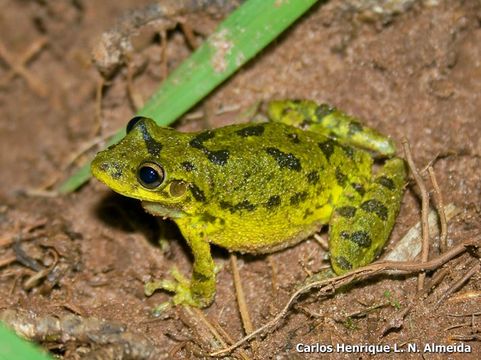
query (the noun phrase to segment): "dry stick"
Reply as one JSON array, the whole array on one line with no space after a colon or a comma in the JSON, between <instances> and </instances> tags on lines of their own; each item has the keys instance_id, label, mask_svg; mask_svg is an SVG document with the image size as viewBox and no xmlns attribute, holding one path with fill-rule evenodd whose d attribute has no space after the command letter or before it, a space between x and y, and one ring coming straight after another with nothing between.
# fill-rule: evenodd
<instances>
[{"instance_id":1,"label":"dry stick","mask_svg":"<svg viewBox=\"0 0 481 360\"><path fill-rule=\"evenodd\" d=\"M195 314L204 324L208 328L211 333L219 342L224 347L233 343L232 339L218 323L209 321L209 320L200 309L196 308L190 308L186 307L186 311L192 316L193 314L189 311L192 310ZM250 360L247 354L241 350L240 355L243 360Z\"/></svg>"},{"instance_id":2,"label":"dry stick","mask_svg":"<svg viewBox=\"0 0 481 360\"><path fill-rule=\"evenodd\" d=\"M104 78L100 78L97 82L96 90L95 105L95 125L94 130L93 132L94 136L99 136L101 132L102 118L102 105L103 93L103 89L105 85L105 81Z\"/></svg>"},{"instance_id":3,"label":"dry stick","mask_svg":"<svg viewBox=\"0 0 481 360\"><path fill-rule=\"evenodd\" d=\"M0 260L0 268L1 268L17 261L17 259L15 255L9 255L11 256L7 256L7 257Z\"/></svg>"},{"instance_id":4,"label":"dry stick","mask_svg":"<svg viewBox=\"0 0 481 360\"><path fill-rule=\"evenodd\" d=\"M190 47L194 50L198 48L199 44L196 38L193 30L191 26L185 21L181 20L179 23L182 31Z\"/></svg>"},{"instance_id":5,"label":"dry stick","mask_svg":"<svg viewBox=\"0 0 481 360\"><path fill-rule=\"evenodd\" d=\"M473 312L475 313L463 314L448 314L448 316L455 317L465 317L470 316L468 317L476 316L480 316L481 314L481 312Z\"/></svg>"},{"instance_id":6,"label":"dry stick","mask_svg":"<svg viewBox=\"0 0 481 360\"><path fill-rule=\"evenodd\" d=\"M160 34L161 44L161 57L160 61L161 71L161 75L163 79L166 79L168 75L167 51L167 34L166 30L162 30L158 33Z\"/></svg>"},{"instance_id":7,"label":"dry stick","mask_svg":"<svg viewBox=\"0 0 481 360\"><path fill-rule=\"evenodd\" d=\"M403 147L406 158L407 161L412 174L421 192L422 200L422 243L421 262L427 262L429 254L429 241L430 243L429 234L428 216L429 212L429 196L424 183L414 163L410 147L408 140L404 137L402 140ZM420 291L424 288L425 277L427 275L423 272L418 275L418 283L417 290Z\"/></svg>"},{"instance_id":8,"label":"dry stick","mask_svg":"<svg viewBox=\"0 0 481 360\"><path fill-rule=\"evenodd\" d=\"M477 262L474 266L471 267L469 271L458 280L453 283L450 287L440 298L436 303L436 306L439 306L444 300L447 297L459 289L476 273L481 269L481 264L478 259Z\"/></svg>"},{"instance_id":9,"label":"dry stick","mask_svg":"<svg viewBox=\"0 0 481 360\"><path fill-rule=\"evenodd\" d=\"M302 294L312 289L326 287L328 292L332 293L332 288L336 286L343 286L352 281L395 270L405 273L410 273L436 269L448 261L462 253L469 247L480 247L481 238L477 237L463 242L453 247L433 260L421 263L407 262L387 261L377 262L372 264L355 270L346 274L316 282L311 283L297 290L290 298L284 307L274 318L264 325L231 346L221 350L211 353L210 356L220 356L232 351L249 340L269 329L275 327L286 314L296 299Z\"/></svg>"},{"instance_id":10,"label":"dry stick","mask_svg":"<svg viewBox=\"0 0 481 360\"><path fill-rule=\"evenodd\" d=\"M446 215L444 211L444 203L442 195L432 166L428 166L428 171L434 191L434 196L437 209L440 220L441 229L441 233L439 239L440 252L445 252L447 248L447 222Z\"/></svg>"},{"instance_id":11,"label":"dry stick","mask_svg":"<svg viewBox=\"0 0 481 360\"><path fill-rule=\"evenodd\" d=\"M44 83L32 73L21 63L15 61L15 56L9 53L9 52L1 42L0 45L0 56L11 68L14 72L24 78L29 86L31 90L41 97L44 97L48 95L48 90Z\"/></svg>"},{"instance_id":12,"label":"dry stick","mask_svg":"<svg viewBox=\"0 0 481 360\"><path fill-rule=\"evenodd\" d=\"M37 40L27 49L25 53L21 55L18 62L19 66L25 66L27 62L28 62L47 44L48 40L46 37L42 37ZM9 82L15 77L16 73L12 68L0 84L0 87L5 86Z\"/></svg>"},{"instance_id":13,"label":"dry stick","mask_svg":"<svg viewBox=\"0 0 481 360\"><path fill-rule=\"evenodd\" d=\"M250 334L253 330L253 328L248 309L245 299L245 295L242 286L239 272L237 264L237 257L232 253L230 256L232 271L234 279L234 282L239 310L243 324L244 329L246 334Z\"/></svg>"},{"instance_id":14,"label":"dry stick","mask_svg":"<svg viewBox=\"0 0 481 360\"><path fill-rule=\"evenodd\" d=\"M448 301L453 302L459 302L467 300L476 299L480 298L481 296L481 291L470 290L453 296L451 296L448 300Z\"/></svg>"},{"instance_id":15,"label":"dry stick","mask_svg":"<svg viewBox=\"0 0 481 360\"><path fill-rule=\"evenodd\" d=\"M127 68L127 89L130 100L134 108L135 112L142 108L144 104L144 100L140 93L138 92L133 83L134 77L134 68L130 61L129 63L128 61Z\"/></svg>"},{"instance_id":16,"label":"dry stick","mask_svg":"<svg viewBox=\"0 0 481 360\"><path fill-rule=\"evenodd\" d=\"M234 341L233 340L229 334L225 331L217 321L213 320L211 320L212 325L214 326L216 330L220 333L229 345L232 345ZM244 360L250 360L250 357L242 350L240 350L239 353L240 357Z\"/></svg>"},{"instance_id":17,"label":"dry stick","mask_svg":"<svg viewBox=\"0 0 481 360\"><path fill-rule=\"evenodd\" d=\"M213 336L221 345L222 346L226 346L226 343L223 338L217 331L214 326L210 323L204 315L202 311L197 308L186 306L185 306L183 310L192 318L196 318L199 319L210 332ZM211 342L209 341L207 340L207 342Z\"/></svg>"}]
</instances>

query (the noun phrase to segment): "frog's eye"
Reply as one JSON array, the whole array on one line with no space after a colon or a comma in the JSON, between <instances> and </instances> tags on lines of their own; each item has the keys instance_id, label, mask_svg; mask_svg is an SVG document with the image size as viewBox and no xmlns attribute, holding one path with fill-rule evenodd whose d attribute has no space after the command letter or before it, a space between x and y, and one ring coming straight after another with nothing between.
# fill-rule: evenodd
<instances>
[{"instance_id":1,"label":"frog's eye","mask_svg":"<svg viewBox=\"0 0 481 360\"><path fill-rule=\"evenodd\" d=\"M141 116L137 116L133 118L128 122L128 123L126 127L126 133L128 134L135 126L138 122L146 118Z\"/></svg>"},{"instance_id":2,"label":"frog's eye","mask_svg":"<svg viewBox=\"0 0 481 360\"><path fill-rule=\"evenodd\" d=\"M146 162L139 166L137 173L138 179L141 185L148 189L153 189L161 185L164 179L164 172L163 168L159 165L155 163L151 162Z\"/></svg>"}]
</instances>

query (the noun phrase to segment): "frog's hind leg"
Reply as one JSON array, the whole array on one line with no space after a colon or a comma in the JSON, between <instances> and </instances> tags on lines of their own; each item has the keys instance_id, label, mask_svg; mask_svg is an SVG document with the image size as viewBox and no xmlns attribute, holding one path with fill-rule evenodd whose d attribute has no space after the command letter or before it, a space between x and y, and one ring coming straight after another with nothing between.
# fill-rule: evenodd
<instances>
[{"instance_id":1,"label":"frog's hind leg","mask_svg":"<svg viewBox=\"0 0 481 360\"><path fill-rule=\"evenodd\" d=\"M348 187L344 191L331 217L329 230L331 259L332 267L337 274L341 274L358 267L368 264L374 260L386 242L394 225L396 217L399 211L403 190L405 175L406 177L404 160L397 158L386 161L383 167L374 177L371 182L365 185L365 189L361 186Z\"/></svg>"},{"instance_id":2,"label":"frog's hind leg","mask_svg":"<svg viewBox=\"0 0 481 360\"><path fill-rule=\"evenodd\" d=\"M362 125L358 119L354 118L335 108L326 104L319 105L313 101L307 100L282 100L269 102L267 111L270 120L285 123L302 129L320 133L328 137L335 139L341 143L347 145L365 149L380 157L389 157L394 155L395 151L395 147L393 143L390 139L373 129Z\"/></svg>"}]
</instances>

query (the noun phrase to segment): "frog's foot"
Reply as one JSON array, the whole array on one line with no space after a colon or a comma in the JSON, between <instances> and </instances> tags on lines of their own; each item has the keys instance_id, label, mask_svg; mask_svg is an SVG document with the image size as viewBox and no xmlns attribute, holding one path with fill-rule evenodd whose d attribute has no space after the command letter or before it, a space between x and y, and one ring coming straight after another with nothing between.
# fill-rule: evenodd
<instances>
[{"instance_id":1,"label":"frog's foot","mask_svg":"<svg viewBox=\"0 0 481 360\"><path fill-rule=\"evenodd\" d=\"M398 158L388 160L372 180L366 184L363 196L353 200L356 191L353 186L345 189L330 220L330 241L331 263L336 274L341 275L351 270L371 263L379 253L388 239L395 222L401 204L405 175L405 165L403 160Z\"/></svg>"},{"instance_id":2,"label":"frog's foot","mask_svg":"<svg viewBox=\"0 0 481 360\"><path fill-rule=\"evenodd\" d=\"M196 300L191 290L191 282L179 272L176 268L172 268L170 273L173 279L166 279L156 280L146 283L144 287L144 292L146 296L151 296L156 290L164 290L175 294L170 301L162 303L155 308L153 313L160 314L164 312L173 305L189 305L197 307L201 307L205 306L202 301Z\"/></svg>"}]
</instances>

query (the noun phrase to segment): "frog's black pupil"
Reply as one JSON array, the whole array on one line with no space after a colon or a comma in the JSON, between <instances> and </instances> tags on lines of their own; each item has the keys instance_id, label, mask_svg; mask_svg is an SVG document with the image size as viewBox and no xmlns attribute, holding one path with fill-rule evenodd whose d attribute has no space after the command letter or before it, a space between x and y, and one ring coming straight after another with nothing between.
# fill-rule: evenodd
<instances>
[{"instance_id":1,"label":"frog's black pupil","mask_svg":"<svg viewBox=\"0 0 481 360\"><path fill-rule=\"evenodd\" d=\"M144 166L140 168L139 173L139 177L142 182L148 185L153 185L157 183L160 183L160 176L158 172L153 168L149 166Z\"/></svg>"},{"instance_id":2,"label":"frog's black pupil","mask_svg":"<svg viewBox=\"0 0 481 360\"><path fill-rule=\"evenodd\" d=\"M126 133L129 133L135 126L139 121L143 119L143 117L141 116L137 116L133 118L128 122L128 123L126 127Z\"/></svg>"}]
</instances>

